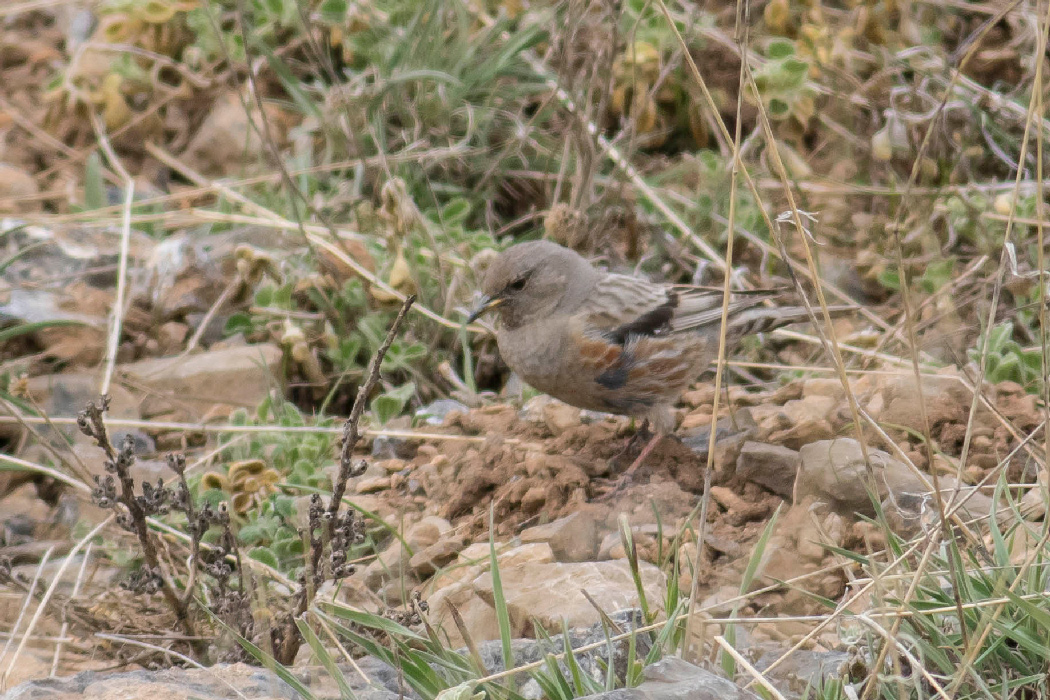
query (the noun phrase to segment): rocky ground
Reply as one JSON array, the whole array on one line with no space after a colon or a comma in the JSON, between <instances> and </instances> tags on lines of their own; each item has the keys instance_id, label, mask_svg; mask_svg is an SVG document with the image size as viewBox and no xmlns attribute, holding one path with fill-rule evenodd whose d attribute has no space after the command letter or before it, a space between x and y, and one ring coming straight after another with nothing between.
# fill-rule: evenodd
<instances>
[{"instance_id":1,"label":"rocky ground","mask_svg":"<svg viewBox=\"0 0 1050 700\"><path fill-rule=\"evenodd\" d=\"M697 614L712 621L707 636L729 612L763 621L745 625L738 645L755 662L802 642L804 677L841 668L846 645L834 629L813 634L825 600L860 609L870 602L855 593L856 565L835 549L874 554L887 546L882 529L860 516L875 514L867 485L874 483L886 517L903 538L919 534L937 520L930 494L934 472L945 498L954 493L964 521L982 521L995 510L990 487L1004 469L1010 483L1032 482L1027 446L1018 441L1042 420L1034 398L1010 383L984 387L978 399L967 470L956 468L973 396L966 373L951 367L922 377L926 416L936 440L933 464L909 427L921 424L917 383L908 370L869 370L850 375L857 404L887 431L865 430L872 482L840 382L827 377L803 379L760 393L731 386L721 404L705 524L700 521L714 393L704 381L683 397L676 437L663 441L633 481L620 492L611 487L638 447L627 447L633 429L625 418L591 414L539 395L521 405L493 403L474 408L446 399L421 411L414 427L372 431L363 447L369 468L350 483L353 504L385 521L401 538L377 537L378 550L335 595L366 610L400 606L417 590L429 604L429 620L455 646L499 638L489 558L490 516L513 633L520 638L599 624L599 611L627 610L640 604L620 526L628 524L648 605L662 610L669 577L677 571L681 591L697 590ZM194 423L261 400L283 357L277 346L228 343L195 354L122 363L111 391L113 430L130 432L140 449L139 476L153 480L166 470L159 457L165 449L190 446L201 471L216 467L209 433L166 422L142 422L160 415ZM0 555L11 558L16 573L59 581L58 594L69 595L79 586L75 600L112 625L100 633L147 633L149 613L164 618L158 608L111 588L119 572L98 554L65 558L78 533L103 516L73 488L17 472L4 472L0 483L5 515ZM32 377L21 393L51 417L51 426L4 418L6 438L22 458L39 460L61 446L60 434L74 440L70 456L95 474L100 470L97 450L72 432L68 420L98 389L92 377L75 373ZM102 639L64 637L61 620L45 617L7 676L7 686L48 674L60 638L59 672L120 666L134 653ZM43 690L101 698L114 683L170 683L170 671L157 675L83 676L73 684L39 684L13 689L6 698L54 697ZM774 513L780 513L751 589L770 588L740 598L740 583L757 541ZM22 596L12 591L4 594L6 629L25 630ZM1040 520L1047 510L1039 489L1017 493L1026 516ZM646 685L689 683L676 667L655 669ZM239 683L263 683L261 671L228 670ZM148 616L133 622L115 611L130 605ZM222 696L182 679L200 697ZM462 627L453 623L452 605L462 617ZM661 692L636 697L672 697Z\"/></svg>"},{"instance_id":2,"label":"rocky ground","mask_svg":"<svg viewBox=\"0 0 1050 700\"><path fill-rule=\"evenodd\" d=\"M691 108L700 101L670 33L621 47L598 46L620 19L597 12L567 37L555 25L541 44L522 34L498 77L460 75L428 92L412 81L325 83L312 49L329 44L343 67L386 57L386 41L410 30L370 10L294 38L273 35L290 70L257 75L261 114L252 114L246 57L221 56L198 3L21 3L0 9L0 219L0 699L297 697L276 672L236 662L197 669L163 596L122 588L141 556L135 539L112 524L88 537L110 514L92 501L93 477L106 474L100 450L76 428L76 414L106 386L112 441L132 440L138 484L173 480L165 455L184 453L196 495L230 504L236 528L302 527L312 488L327 489L336 470L340 430L376 342L404 294L420 293L378 394L400 398L388 416L370 407L356 455L366 463L346 492L368 529L352 576L318 590L318 599L396 618L424 601L423 629L493 674L505 671L498 610L506 605L516 666L539 666L572 645L584 675L602 682L609 666L622 679L646 621L656 630L689 597L682 655L647 665L637 687L589 696L593 699L754 698L756 674L784 697L800 697L818 680L864 678L879 640L858 631L849 615L885 613L916 569L871 582L897 551L950 532L980 572L1004 549L1005 564L1031 563L1049 486L1040 432L1048 413L1031 392L1042 378L1034 223L1041 191L1028 181L1012 196L1014 154L1031 122L1021 103L1039 24L1027 3L990 24L981 4L863 3L848 11L765 3L752 50L790 52L760 56L761 82L793 85L774 134L810 211L823 281L847 290L863 312L836 322L845 381L807 325L771 334L736 351L718 398L708 374L681 398L676 428L622 490L614 486L639 449L635 424L530 394L501 366L491 341L457 327L495 240L543 234L629 272L643 265L658 278L705 283L722 255L697 254L693 243L721 248L730 198L728 151ZM743 233L734 263L753 284L784 283L786 270L758 213L783 212L780 173L766 166L755 103L738 112L733 8L726 4L691 50L710 74L722 118L743 120L748 164L763 188L753 201L733 188ZM357 699L414 698L403 672L352 647L339 662ZM270 592L297 588L276 536L243 544L246 566ZM292 670L319 698L348 697L304 644ZM466 3L469 28L461 32L462 66L494 47L480 3ZM163 563L186 573L187 535L162 518L156 529ZM983 319L1005 319L985 367L997 381L980 382L975 350ZM272 162L295 163L314 209L303 215ZM965 78L939 92L960 48L983 42ZM565 164L591 162L580 191L549 166L563 147ZM463 105L481 115L494 103L511 118L459 131ZM590 129L618 143L647 142L610 164ZM540 123L536 115L564 96L544 93L554 84L581 92ZM350 142L377 123L389 154ZM428 64L390 63L388 75L443 74ZM902 318L901 275L913 282L914 319ZM135 181L133 220L124 228L125 169ZM453 83L507 87L507 93L450 93ZM1009 275L990 271L1014 229ZM920 170L914 202L898 210L902 184ZM230 47L240 43L232 13L217 24ZM735 677L723 677L725 645L740 652ZM929 589L949 600L948 571L938 570ZM937 44L922 45L918 28L939 23ZM225 638L213 660L244 659ZM522 696L541 698L539 683L522 675ZM786 254L804 260L802 235L788 241ZM599 81L577 71L590 64L609 67ZM996 538L994 523L1014 529L1007 543ZM389 163L423 174L409 183ZM917 378L908 355L914 345L922 366ZM516 63L525 44L540 53Z\"/></svg>"},{"instance_id":3,"label":"rocky ground","mask_svg":"<svg viewBox=\"0 0 1050 700\"><path fill-rule=\"evenodd\" d=\"M1037 482L1030 436L1044 418L1035 398L1013 383L985 384L974 401L974 366L924 369L919 383L910 369L858 348L848 359L849 388L864 419L859 433L841 382L827 369L767 389L729 373L708 472L714 390L706 377L682 397L675 436L664 440L624 490L613 486L639 449L630 420L576 409L546 397L482 396L460 392L368 432L358 448L368 467L348 485L353 504L379 521L355 575L325 595L367 610L400 609L418 592L429 605L428 620L452 648L499 638L488 540L494 539L513 636L525 640L599 624L600 615L642 606L630 561L635 552L647 610L663 615L669 586L695 594L697 616L710 622L697 633L709 645L728 614L758 621L738 627L737 648L760 667L799 645L777 668L792 667L791 678L776 681L785 693L798 693L802 679L841 672L850 646L833 627L820 627L829 600L840 609L861 610L873 602L858 583L861 569L841 551L873 555L886 550L886 531L871 521L876 501L899 537L921 536L938 522L934 484L959 507L954 522L982 522L1004 505L992 502L994 484L1003 476L1026 518L1040 520L1047 509ZM160 600L133 596L117 586L131 541L113 533L92 552L70 550L106 513L90 504L84 484L103 471L99 450L74 427L76 413L99 392L98 372L89 369L103 357L117 241L76 230L26 227L6 236L12 251L30 248L4 268L3 317L22 324L65 319L75 324L34 329L12 341L4 355L34 368L9 388L23 408L6 400L0 409L0 437L18 464L56 464L65 479L30 471L0 471L1 556L10 559L15 576L55 583L54 595L70 601L69 614L33 616L18 588L0 590L0 619L15 641L32 629L25 648L6 647L0 661L10 698L51 697L50 692L103 697L115 683L168 683L179 675L108 675L105 671L158 662L156 653L127 646L127 636L164 634L173 622ZM223 319L207 315L225 288L224 275L245 257L244 240L263 241L253 229L208 238L131 239L134 275L112 384L109 420L114 439L133 438L138 479L172 478L163 455L174 450L188 455L191 476L227 473L239 444L264 467L310 429L331 440L341 429L279 423L244 430L272 430L269 443L228 424L231 415L277 397L309 397L295 382L310 374L277 332L270 343L221 333ZM243 499L245 518L273 491L309 499L275 471L273 481L226 484L222 498ZM784 365L814 365L806 345L772 336ZM648 684L669 686L691 682L682 667L654 669ZM16 686L23 681L86 669L96 673L67 684ZM773 515L776 524L761 547L756 577L741 596L741 583ZM234 667L226 672L239 683L271 683L263 672ZM251 260L280 258L291 244L273 238L274 249L252 248ZM335 467L335 452L326 447L316 466L327 481ZM842 337L863 338L858 320L845 318L837 328ZM178 682L197 688L196 697L220 696L186 677ZM1019 537L1014 556L1023 560L1029 540ZM933 450L918 437L928 422ZM959 462L971 421L965 469ZM199 332L198 347L186 352L192 332Z\"/></svg>"}]
</instances>

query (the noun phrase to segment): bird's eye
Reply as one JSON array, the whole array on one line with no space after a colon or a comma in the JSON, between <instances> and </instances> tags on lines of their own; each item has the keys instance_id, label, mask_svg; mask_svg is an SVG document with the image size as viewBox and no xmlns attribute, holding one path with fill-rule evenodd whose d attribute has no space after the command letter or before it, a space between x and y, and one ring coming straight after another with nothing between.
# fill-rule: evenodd
<instances>
[{"instance_id":1,"label":"bird's eye","mask_svg":"<svg viewBox=\"0 0 1050 700\"><path fill-rule=\"evenodd\" d=\"M527 281L527 277L522 277L509 284L507 288L511 291L517 292L522 290L525 288Z\"/></svg>"}]
</instances>

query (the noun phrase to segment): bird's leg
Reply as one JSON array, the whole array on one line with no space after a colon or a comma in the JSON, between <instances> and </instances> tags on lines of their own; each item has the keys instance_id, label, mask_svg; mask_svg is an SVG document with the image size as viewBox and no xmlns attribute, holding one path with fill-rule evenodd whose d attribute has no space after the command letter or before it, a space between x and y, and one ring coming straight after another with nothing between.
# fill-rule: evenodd
<instances>
[{"instance_id":1,"label":"bird's leg","mask_svg":"<svg viewBox=\"0 0 1050 700\"><path fill-rule=\"evenodd\" d=\"M633 476L634 473L650 455L660 441L665 436L658 432L653 434L648 442L635 460L621 476L620 482L629 482ZM618 482L618 489L620 485Z\"/></svg>"},{"instance_id":2,"label":"bird's leg","mask_svg":"<svg viewBox=\"0 0 1050 700\"><path fill-rule=\"evenodd\" d=\"M657 432L653 434L648 442L634 461L620 477L617 481L612 490L607 493L598 500L604 500L610 498L624 489L633 481L633 475L651 454L658 444L665 436L663 432Z\"/></svg>"},{"instance_id":3,"label":"bird's leg","mask_svg":"<svg viewBox=\"0 0 1050 700\"><path fill-rule=\"evenodd\" d=\"M627 441L623 449L613 457L610 461L616 463L634 451L640 441L650 438L652 434L649 428L650 421L646 417L641 425Z\"/></svg>"}]
</instances>

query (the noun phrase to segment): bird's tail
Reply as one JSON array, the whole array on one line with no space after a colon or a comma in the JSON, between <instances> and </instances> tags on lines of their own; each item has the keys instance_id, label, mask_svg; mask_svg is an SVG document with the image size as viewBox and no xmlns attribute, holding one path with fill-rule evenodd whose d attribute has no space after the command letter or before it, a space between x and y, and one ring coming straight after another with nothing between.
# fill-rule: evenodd
<instances>
[{"instance_id":1,"label":"bird's tail","mask_svg":"<svg viewBox=\"0 0 1050 700\"><path fill-rule=\"evenodd\" d=\"M736 314L731 315L729 319L730 331L732 335L739 337L771 331L784 326L813 320L808 309L800 306L784 307L773 307L758 306L742 310ZM857 310L854 306L841 305L839 306L829 306L828 310L832 318L840 317ZM813 306L812 311L817 322L823 322L824 316L819 306Z\"/></svg>"}]
</instances>

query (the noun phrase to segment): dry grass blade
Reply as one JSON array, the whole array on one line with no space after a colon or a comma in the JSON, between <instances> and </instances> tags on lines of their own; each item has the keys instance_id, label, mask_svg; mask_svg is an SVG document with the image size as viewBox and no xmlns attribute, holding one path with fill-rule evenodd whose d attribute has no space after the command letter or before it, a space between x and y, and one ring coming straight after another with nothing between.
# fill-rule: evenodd
<instances>
[{"instance_id":1,"label":"dry grass blade","mask_svg":"<svg viewBox=\"0 0 1050 700\"><path fill-rule=\"evenodd\" d=\"M321 236L308 230L301 224L284 218L232 190L222 183L209 180L156 145L147 143L146 148L153 156L199 186L208 187L254 214L291 230L302 230L310 243L320 249L324 250L377 288L403 302L407 301L407 295L391 287L351 257L339 246L334 244L328 235ZM413 304L414 308L422 314L448 328L459 329L461 324L446 318L419 304ZM484 332L480 326L472 325L467 328L474 332Z\"/></svg>"},{"instance_id":2,"label":"dry grass blade","mask_svg":"<svg viewBox=\"0 0 1050 700\"><path fill-rule=\"evenodd\" d=\"M87 484L64 473L47 466L38 464L5 454L0 454L0 461L18 469L28 471L45 475L78 490L85 492L90 493L91 489Z\"/></svg>"},{"instance_id":3,"label":"dry grass blade","mask_svg":"<svg viewBox=\"0 0 1050 700\"><path fill-rule=\"evenodd\" d=\"M64 641L69 629L69 621L63 610L63 619L59 634L59 640L55 648L50 674L52 677L56 676L60 667L61 656L64 646ZM71 598L75 600L79 595L85 576L87 565L91 558L92 548L93 544L89 543L85 551L83 560L79 571L74 583Z\"/></svg>"},{"instance_id":4,"label":"dry grass blade","mask_svg":"<svg viewBox=\"0 0 1050 700\"><path fill-rule=\"evenodd\" d=\"M786 700L779 690L766 680L764 676L753 667L750 662L733 647L725 638L717 634L714 638L715 642L739 664L769 695L778 700Z\"/></svg>"},{"instance_id":5,"label":"dry grass blade","mask_svg":"<svg viewBox=\"0 0 1050 700\"><path fill-rule=\"evenodd\" d=\"M315 433L342 434L342 428L321 426L290 426L244 425L188 423L169 421L111 418L106 423L115 427L196 432L211 434L239 434L246 435L262 433L311 434ZM424 441L440 441L482 443L488 438L480 436L434 433L422 431L375 428L361 429L361 434L372 437L382 436ZM78 419L69 417L44 418L31 416L21 416L17 418L0 416L0 424L13 423L67 425L76 425ZM507 444L518 444L522 441L517 438L506 438Z\"/></svg>"},{"instance_id":6,"label":"dry grass blade","mask_svg":"<svg viewBox=\"0 0 1050 700\"><path fill-rule=\"evenodd\" d=\"M113 521L114 516L110 515L94 528L74 546L63 560L50 585L42 598L19 643L4 673L4 679L10 674L18 658L24 649L42 615L47 608L49 602L66 570L77 554Z\"/></svg>"},{"instance_id":7,"label":"dry grass blade","mask_svg":"<svg viewBox=\"0 0 1050 700\"><path fill-rule=\"evenodd\" d=\"M23 603L13 624L6 642L0 652L0 661L6 659L8 651L14 639L19 638L19 632L23 620L33 598L43 570L49 560L54 548L50 546L43 554L26 591ZM6 688L6 680L9 672L13 667L14 657L6 670L0 675L0 692ZM28 637L28 633L21 633L20 641Z\"/></svg>"}]
</instances>

